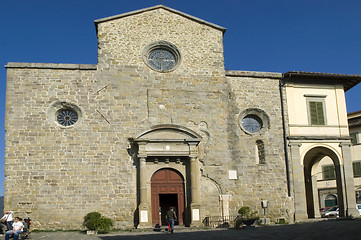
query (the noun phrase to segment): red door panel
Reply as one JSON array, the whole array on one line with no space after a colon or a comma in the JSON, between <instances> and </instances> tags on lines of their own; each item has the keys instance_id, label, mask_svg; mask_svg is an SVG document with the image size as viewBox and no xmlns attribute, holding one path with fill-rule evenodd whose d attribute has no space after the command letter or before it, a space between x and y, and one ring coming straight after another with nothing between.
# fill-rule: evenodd
<instances>
[{"instance_id":1,"label":"red door panel","mask_svg":"<svg viewBox=\"0 0 361 240\"><path fill-rule=\"evenodd\" d=\"M152 223L153 225L157 224L161 225L161 221L159 211L160 204L159 199L160 198L159 194L173 194L177 194L177 206L173 206L178 209L178 219L179 225L183 225L184 207L185 206L184 201L184 182L183 178L181 174L175 170L171 169L162 169L153 174L151 179L152 205ZM162 209L163 215L166 210ZM163 196L161 201L165 201Z\"/></svg>"}]
</instances>

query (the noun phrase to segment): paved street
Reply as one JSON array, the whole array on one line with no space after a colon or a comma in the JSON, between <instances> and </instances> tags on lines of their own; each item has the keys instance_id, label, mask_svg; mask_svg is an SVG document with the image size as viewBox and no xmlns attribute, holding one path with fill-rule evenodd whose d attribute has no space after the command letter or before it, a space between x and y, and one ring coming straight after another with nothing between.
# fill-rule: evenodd
<instances>
[{"instance_id":1,"label":"paved street","mask_svg":"<svg viewBox=\"0 0 361 240\"><path fill-rule=\"evenodd\" d=\"M361 220L329 220L327 221L287 225L280 225L248 228L237 230L230 229L230 230L221 229L197 230L185 228L179 229L173 234L164 231L160 232L143 232L139 231L135 232L120 232L103 235L93 236L87 236L86 234L78 232L32 232L32 240L45 239L50 240L111 240L138 240L142 239L153 240L166 240L170 239L179 240L190 240L194 239L198 240L202 239L213 240L230 240L237 239L244 240L253 239L286 240L290 239L295 240L310 240L314 239L341 240L355 240L361 239Z\"/></svg>"}]
</instances>

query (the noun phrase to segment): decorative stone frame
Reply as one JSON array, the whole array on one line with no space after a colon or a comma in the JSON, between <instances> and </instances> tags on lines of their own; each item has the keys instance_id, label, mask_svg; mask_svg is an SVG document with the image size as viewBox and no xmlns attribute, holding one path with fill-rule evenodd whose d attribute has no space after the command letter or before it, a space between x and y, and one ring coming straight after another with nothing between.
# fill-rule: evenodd
<instances>
[{"instance_id":1,"label":"decorative stone frame","mask_svg":"<svg viewBox=\"0 0 361 240\"><path fill-rule=\"evenodd\" d=\"M181 173L185 179L190 179L190 188L186 189L191 198L186 201L186 205L190 214L191 225L197 226L202 224L199 217L200 201L200 169L198 157L198 145L202 139L201 135L188 128L179 125L167 124L153 126L149 129L136 135L135 137L129 139L130 143L137 145L136 158L138 162L139 185L139 217L140 221L138 227L141 228L152 226L151 208L152 204L151 199L151 188L149 184L151 177L155 171L160 169L166 166L175 169ZM188 165L189 169L187 170L179 164L166 163L166 165L161 165L157 163L149 165L147 162L147 157L187 157L189 162ZM141 213L148 216L142 218ZM193 215L196 211L198 215ZM189 175L187 178L187 171Z\"/></svg>"},{"instance_id":2,"label":"decorative stone frame","mask_svg":"<svg viewBox=\"0 0 361 240\"><path fill-rule=\"evenodd\" d=\"M64 128L71 128L78 125L81 122L82 118L82 112L81 108L76 105L75 104L63 101L56 101L50 105L47 111L47 118L50 124L56 127ZM78 118L76 122L72 125L68 126L61 125L57 120L57 115L60 110L62 110L63 109L69 109L76 112L78 116Z\"/></svg>"},{"instance_id":3,"label":"decorative stone frame","mask_svg":"<svg viewBox=\"0 0 361 240\"><path fill-rule=\"evenodd\" d=\"M174 71L180 65L181 61L181 56L180 52L177 47L173 44L169 42L163 40L161 41L154 42L146 46L143 51L142 56L144 63L150 68L155 71L163 73ZM175 56L176 62L174 66L171 69L167 70L162 70L156 69L152 66L149 64L149 60L148 58L151 51L155 50L157 49L164 49L169 51Z\"/></svg>"},{"instance_id":4,"label":"decorative stone frame","mask_svg":"<svg viewBox=\"0 0 361 240\"><path fill-rule=\"evenodd\" d=\"M326 100L327 95L309 95L305 94L304 97L306 98L307 110L308 120L308 124L311 126L319 127L326 126L327 124L327 116L326 107L326 103L325 98ZM311 102L320 102L322 103L323 113L323 118L324 124L312 124L311 116L310 103Z\"/></svg>"},{"instance_id":5,"label":"decorative stone frame","mask_svg":"<svg viewBox=\"0 0 361 240\"><path fill-rule=\"evenodd\" d=\"M240 127L246 134L253 135L262 134L267 131L270 127L270 120L267 114L263 110L256 108L248 108L250 109L246 109L241 112L238 117L238 123ZM242 125L242 119L247 116L249 116L250 115L254 115L258 117L262 121L262 125L260 130L256 132L253 133L246 130Z\"/></svg>"}]
</instances>

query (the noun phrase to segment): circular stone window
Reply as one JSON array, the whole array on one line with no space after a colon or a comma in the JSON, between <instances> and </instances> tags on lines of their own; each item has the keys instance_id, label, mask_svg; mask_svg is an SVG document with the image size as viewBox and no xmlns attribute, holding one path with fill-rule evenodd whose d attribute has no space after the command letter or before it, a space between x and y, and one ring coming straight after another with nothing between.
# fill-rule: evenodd
<instances>
[{"instance_id":1,"label":"circular stone window","mask_svg":"<svg viewBox=\"0 0 361 240\"><path fill-rule=\"evenodd\" d=\"M144 49L143 54L143 60L147 66L156 71L161 72L168 72L172 71L177 68L180 63L180 53L176 47L176 46L171 43L164 41L159 41L149 45Z\"/></svg>"},{"instance_id":2,"label":"circular stone window","mask_svg":"<svg viewBox=\"0 0 361 240\"><path fill-rule=\"evenodd\" d=\"M263 123L261 119L258 116L254 115L247 115L242 119L242 123L241 123L243 128L248 132L253 133L260 131L262 127Z\"/></svg>"},{"instance_id":3,"label":"circular stone window","mask_svg":"<svg viewBox=\"0 0 361 240\"><path fill-rule=\"evenodd\" d=\"M71 109L60 109L57 114L57 121L60 125L65 126L70 126L76 123L78 119L78 115L77 112Z\"/></svg>"},{"instance_id":4,"label":"circular stone window","mask_svg":"<svg viewBox=\"0 0 361 240\"><path fill-rule=\"evenodd\" d=\"M76 125L81 121L82 117L82 111L77 105L67 102L60 101L56 101L50 105L47 111L47 118L49 122L50 123L54 126L56 127L67 128L72 127Z\"/></svg>"},{"instance_id":5,"label":"circular stone window","mask_svg":"<svg viewBox=\"0 0 361 240\"><path fill-rule=\"evenodd\" d=\"M253 109L247 109L240 113L239 118L239 125L244 132L248 134L256 134L256 133L260 134L264 132L268 129L270 125L270 121L268 116L263 110L255 108L251 108Z\"/></svg>"}]
</instances>

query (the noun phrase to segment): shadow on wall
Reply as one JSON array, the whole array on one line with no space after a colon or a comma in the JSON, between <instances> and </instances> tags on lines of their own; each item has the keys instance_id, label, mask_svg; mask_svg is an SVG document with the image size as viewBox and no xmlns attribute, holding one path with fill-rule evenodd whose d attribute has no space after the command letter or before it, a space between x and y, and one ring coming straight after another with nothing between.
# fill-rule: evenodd
<instances>
[{"instance_id":1,"label":"shadow on wall","mask_svg":"<svg viewBox=\"0 0 361 240\"><path fill-rule=\"evenodd\" d=\"M3 216L4 208L4 196L0 196L0 216Z\"/></svg>"}]
</instances>

